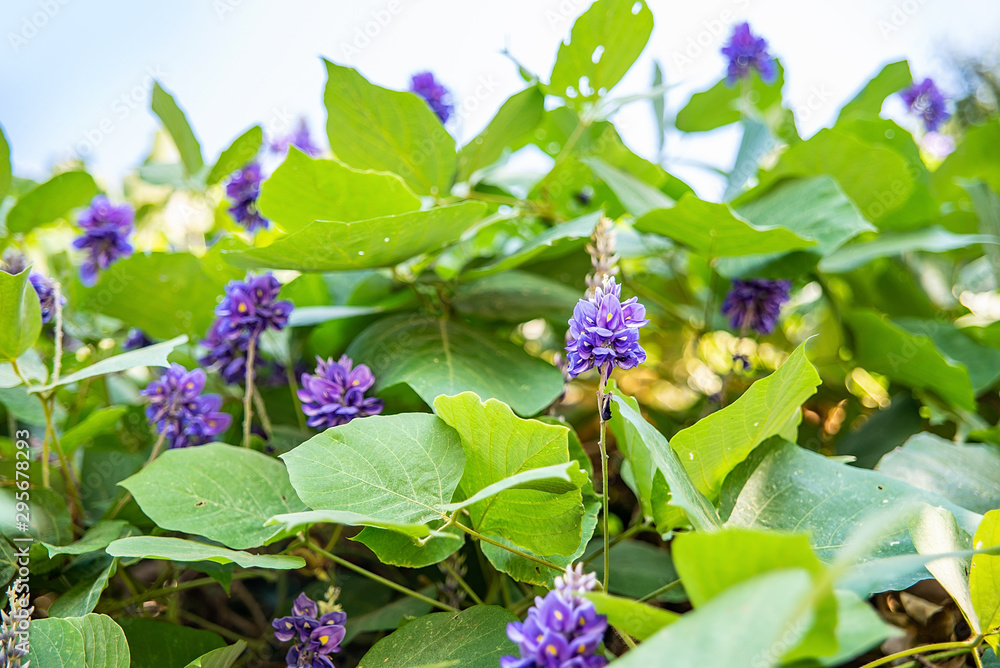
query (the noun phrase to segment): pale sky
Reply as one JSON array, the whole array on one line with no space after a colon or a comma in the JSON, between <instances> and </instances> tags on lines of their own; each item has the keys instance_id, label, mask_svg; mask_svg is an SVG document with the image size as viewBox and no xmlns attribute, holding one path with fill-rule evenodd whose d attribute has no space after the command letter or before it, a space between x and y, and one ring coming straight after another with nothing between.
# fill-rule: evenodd
<instances>
[{"instance_id":1,"label":"pale sky","mask_svg":"<svg viewBox=\"0 0 1000 668\"><path fill-rule=\"evenodd\" d=\"M559 44L590 0L281 0L179 0L174 2L117 0L4 0L0 9L0 123L6 130L17 175L43 179L58 161L79 153L113 193L122 175L146 157L158 122L148 109L152 76L158 78L186 111L209 163L241 132L257 122L277 128L303 114L325 146L322 94L325 76L320 56L358 68L367 78L386 87L405 88L411 73L430 69L452 90L456 101L468 109L449 128L463 142L476 134L509 95L524 87L512 63L499 52L506 46L527 67L547 79ZM799 130L805 137L832 123L840 106L885 63L908 57L915 76L936 76L947 92L957 85L942 77L947 53L984 53L1000 44L1000 2L985 0L843 0L835 3L797 0L714 0L699 2L649 1L657 25L644 54L612 95L640 92L650 85L654 58L665 66L667 82L680 84L668 96L668 107L676 111L693 91L705 89L722 77L725 63L718 51L735 22L749 20L754 31L766 37L786 69L785 102L798 110ZM687 139L668 139L667 167L710 199L721 194L720 181L693 162L731 167L739 134L732 128ZM656 144L650 104L641 101L623 109L614 119L632 150L653 158Z\"/></svg>"}]
</instances>

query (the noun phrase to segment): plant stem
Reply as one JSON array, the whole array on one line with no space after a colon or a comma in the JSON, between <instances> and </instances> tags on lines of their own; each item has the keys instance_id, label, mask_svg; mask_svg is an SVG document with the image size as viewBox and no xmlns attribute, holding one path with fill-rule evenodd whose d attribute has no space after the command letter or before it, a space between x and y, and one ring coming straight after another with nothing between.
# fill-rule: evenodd
<instances>
[{"instance_id":1,"label":"plant stem","mask_svg":"<svg viewBox=\"0 0 1000 668\"><path fill-rule=\"evenodd\" d=\"M881 658L864 665L862 668L875 668L879 666L891 663L901 658L905 658L914 655L944 650L961 649L974 652L980 643L982 642L983 636L979 635L967 641L938 643L919 646L890 655Z\"/></svg>"},{"instance_id":2,"label":"plant stem","mask_svg":"<svg viewBox=\"0 0 1000 668\"><path fill-rule=\"evenodd\" d=\"M62 473L68 492L75 507L82 515L83 510L82 503L79 491L73 478L72 471L69 465L69 461L62 450L58 435L52 422L53 404L52 406L53 399L51 398L41 400L47 424L51 430L52 442L61 466Z\"/></svg>"},{"instance_id":3,"label":"plant stem","mask_svg":"<svg viewBox=\"0 0 1000 668\"><path fill-rule=\"evenodd\" d=\"M156 441L149 457L144 467L149 465L159 454L165 442L166 432L160 433Z\"/></svg>"},{"instance_id":4,"label":"plant stem","mask_svg":"<svg viewBox=\"0 0 1000 668\"><path fill-rule=\"evenodd\" d=\"M454 525L474 538L508 551L516 555L544 566L560 573L562 573L565 569L551 562L521 550L505 545L478 532L471 528L464 525L460 522L455 521Z\"/></svg>"},{"instance_id":5,"label":"plant stem","mask_svg":"<svg viewBox=\"0 0 1000 668\"><path fill-rule=\"evenodd\" d=\"M607 375L602 369L601 378L597 392L598 411L600 422L600 431L599 444L601 460L602 478L603 537L604 576L603 587L605 592L609 592L610 568L609 505L608 458L606 444L606 422L604 416L604 405L607 379Z\"/></svg>"},{"instance_id":6,"label":"plant stem","mask_svg":"<svg viewBox=\"0 0 1000 668\"><path fill-rule=\"evenodd\" d=\"M260 417L262 425L269 439L273 432L272 425L263 400L258 388L254 387L253 392L253 397L254 403L257 408L257 412Z\"/></svg>"},{"instance_id":7,"label":"plant stem","mask_svg":"<svg viewBox=\"0 0 1000 668\"><path fill-rule=\"evenodd\" d=\"M212 577L203 577L169 586L154 589L122 601L111 601L112 611L122 609L136 603L140 603L178 592L218 582ZM232 574L233 580L241 579L248 579L254 577L264 577L260 572L245 571Z\"/></svg>"},{"instance_id":8,"label":"plant stem","mask_svg":"<svg viewBox=\"0 0 1000 668\"><path fill-rule=\"evenodd\" d=\"M244 414L243 431L243 447L249 448L251 443L252 407L253 381L257 336L252 334L249 339L247 352L245 376Z\"/></svg>"},{"instance_id":9,"label":"plant stem","mask_svg":"<svg viewBox=\"0 0 1000 668\"><path fill-rule=\"evenodd\" d=\"M681 580L678 579L659 588L645 595L638 599L638 602L644 602L656 598L665 593L681 585Z\"/></svg>"},{"instance_id":10,"label":"plant stem","mask_svg":"<svg viewBox=\"0 0 1000 668\"><path fill-rule=\"evenodd\" d=\"M458 609L440 601L426 596L369 571L338 556L321 548L309 540L306 546L337 564L351 570L372 580L406 595L429 604L433 606L449 612L460 612Z\"/></svg>"}]
</instances>

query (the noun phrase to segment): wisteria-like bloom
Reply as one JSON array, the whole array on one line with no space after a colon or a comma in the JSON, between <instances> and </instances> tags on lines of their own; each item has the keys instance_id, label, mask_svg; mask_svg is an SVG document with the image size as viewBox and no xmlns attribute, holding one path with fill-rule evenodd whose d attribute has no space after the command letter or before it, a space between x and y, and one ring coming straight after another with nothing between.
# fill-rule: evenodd
<instances>
[{"instance_id":1,"label":"wisteria-like bloom","mask_svg":"<svg viewBox=\"0 0 1000 668\"><path fill-rule=\"evenodd\" d=\"M790 298L791 283L787 280L773 280L757 278L745 280L734 279L730 290L725 297L722 307L722 313L729 318L731 327L742 332L752 329L763 335L769 334L775 329L782 307Z\"/></svg>"},{"instance_id":2,"label":"wisteria-like bloom","mask_svg":"<svg viewBox=\"0 0 1000 668\"><path fill-rule=\"evenodd\" d=\"M285 154L288 150L289 146L294 146L309 156L315 157L321 154L321 148L314 143L310 134L306 120L301 117L295 131L288 135L276 138L271 141L268 148L272 153L279 154Z\"/></svg>"},{"instance_id":3,"label":"wisteria-like bloom","mask_svg":"<svg viewBox=\"0 0 1000 668\"><path fill-rule=\"evenodd\" d=\"M346 615L343 611L336 610L320 615L317 603L301 592L294 602L291 615L275 619L272 624L276 638L282 642L294 642L286 656L287 668L334 668L334 664L328 655L340 651L340 644L346 633L344 626Z\"/></svg>"},{"instance_id":4,"label":"wisteria-like bloom","mask_svg":"<svg viewBox=\"0 0 1000 668\"><path fill-rule=\"evenodd\" d=\"M946 99L941 91L937 87L931 78L926 78L920 83L916 83L900 93L910 112L922 120L927 132L933 132L951 116L946 107Z\"/></svg>"},{"instance_id":5,"label":"wisteria-like bloom","mask_svg":"<svg viewBox=\"0 0 1000 668\"><path fill-rule=\"evenodd\" d=\"M220 411L222 400L218 394L201 395L207 375L200 369L189 371L179 364L172 364L158 379L153 381L140 393L150 401L145 411L150 424L155 424L158 432L165 435L168 447L177 448L199 445L209 442L211 438L227 430L231 423L231 416Z\"/></svg>"},{"instance_id":6,"label":"wisteria-like bloom","mask_svg":"<svg viewBox=\"0 0 1000 668\"><path fill-rule=\"evenodd\" d=\"M55 314L56 310L56 295L55 286L52 280L37 272L32 272L29 276L29 281L37 294L40 302L42 323L47 323L51 321ZM66 304L66 299L60 294L60 305Z\"/></svg>"},{"instance_id":7,"label":"wisteria-like bloom","mask_svg":"<svg viewBox=\"0 0 1000 668\"><path fill-rule=\"evenodd\" d=\"M443 123L447 122L453 112L454 108L452 104L450 91L443 85L437 81L432 72L422 72L411 76L410 91L423 98Z\"/></svg>"},{"instance_id":8,"label":"wisteria-like bloom","mask_svg":"<svg viewBox=\"0 0 1000 668\"><path fill-rule=\"evenodd\" d=\"M372 387L375 379L368 366L361 364L354 368L351 359L343 355L337 363L331 358L324 360L317 358L316 375L302 374L301 379L302 387L298 391L298 396L302 403L302 409L307 418L307 424L311 427L324 429L345 424L356 418L380 414L384 407L382 399L365 396L365 392Z\"/></svg>"},{"instance_id":9,"label":"wisteria-like bloom","mask_svg":"<svg viewBox=\"0 0 1000 668\"><path fill-rule=\"evenodd\" d=\"M15 592L14 587L8 587L7 596L11 612L0 611L0 655L0 666L7 668L20 668L29 666L29 662L21 662L28 655L28 626L34 607L30 606L25 607L24 603L28 603L28 598L25 592Z\"/></svg>"},{"instance_id":10,"label":"wisteria-like bloom","mask_svg":"<svg viewBox=\"0 0 1000 668\"><path fill-rule=\"evenodd\" d=\"M219 335L233 340L245 331L256 338L268 328L280 330L286 326L293 306L289 301L276 299L282 286L272 274L266 274L259 276L249 276L243 281L230 281L225 288L225 296L215 310Z\"/></svg>"},{"instance_id":11,"label":"wisteria-like bloom","mask_svg":"<svg viewBox=\"0 0 1000 668\"><path fill-rule=\"evenodd\" d=\"M128 239L134 228L134 210L130 204L114 205L103 195L97 195L77 223L84 231L83 235L74 241L73 246L78 249L85 250L88 254L80 269L81 281L86 286L95 285L99 271L108 269L114 261L131 255L134 249Z\"/></svg>"},{"instance_id":12,"label":"wisteria-like bloom","mask_svg":"<svg viewBox=\"0 0 1000 668\"><path fill-rule=\"evenodd\" d=\"M122 344L122 350L129 351L145 347L152 345L153 341L140 329L136 328L131 328Z\"/></svg>"},{"instance_id":13,"label":"wisteria-like bloom","mask_svg":"<svg viewBox=\"0 0 1000 668\"><path fill-rule=\"evenodd\" d=\"M733 85L739 80L748 78L753 70L757 71L765 83L773 83L777 75L776 63L768 50L768 44L766 40L753 34L748 23L744 22L736 25L729 41L721 50L722 54L729 59L727 81L728 85Z\"/></svg>"},{"instance_id":14,"label":"wisteria-like bloom","mask_svg":"<svg viewBox=\"0 0 1000 668\"><path fill-rule=\"evenodd\" d=\"M513 622L507 625L507 636L519 646L521 657L505 656L500 659L500 668L601 668L609 663L604 657L596 654L607 628L607 618L597 613L593 604L582 596L597 584L593 574L583 575L581 565L576 568L568 567L565 575L557 579L555 588L544 597L536 597L534 606L529 608L525 622Z\"/></svg>"},{"instance_id":15,"label":"wisteria-like bloom","mask_svg":"<svg viewBox=\"0 0 1000 668\"><path fill-rule=\"evenodd\" d=\"M232 176L226 186L226 193L232 202L232 206L228 210L235 220L249 232L254 232L259 229L267 229L271 222L262 216L257 207L257 201L260 195L260 189L263 178L260 165L255 162L251 162Z\"/></svg>"},{"instance_id":16,"label":"wisteria-like bloom","mask_svg":"<svg viewBox=\"0 0 1000 668\"><path fill-rule=\"evenodd\" d=\"M210 328L205 339L200 342L208 350L207 354L200 358L199 363L218 371L223 381L228 384L235 385L244 382L246 371L246 362L251 334L245 330L241 330L228 338L222 335L220 331L221 320L216 320ZM267 362L261 355L255 355L254 366L255 374L268 366Z\"/></svg>"},{"instance_id":17,"label":"wisteria-like bloom","mask_svg":"<svg viewBox=\"0 0 1000 668\"><path fill-rule=\"evenodd\" d=\"M614 368L631 369L646 360L646 353L639 343L639 329L649 322L645 318L645 307L634 297L621 303L621 286L616 283L614 277L609 277L602 287L597 288L593 297L579 301L569 322L569 340L566 346L569 373L574 377L596 367L606 379Z\"/></svg>"}]
</instances>

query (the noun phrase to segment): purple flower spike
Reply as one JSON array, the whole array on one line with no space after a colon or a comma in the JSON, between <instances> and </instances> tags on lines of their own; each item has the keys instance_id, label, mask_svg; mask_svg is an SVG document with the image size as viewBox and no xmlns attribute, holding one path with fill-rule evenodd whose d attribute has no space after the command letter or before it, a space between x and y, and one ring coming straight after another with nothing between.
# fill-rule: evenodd
<instances>
[{"instance_id":1,"label":"purple flower spike","mask_svg":"<svg viewBox=\"0 0 1000 668\"><path fill-rule=\"evenodd\" d=\"M293 643L286 656L287 668L334 668L334 664L328 655L341 651L340 645L346 633L344 625L346 614L340 611L329 612L319 617L319 605L303 593L294 601L291 615L275 619L272 623L276 637L279 641Z\"/></svg>"},{"instance_id":2,"label":"purple flower spike","mask_svg":"<svg viewBox=\"0 0 1000 668\"><path fill-rule=\"evenodd\" d=\"M751 328L763 335L769 334L775 329L782 307L790 298L791 282L786 280L772 280L756 278L747 280L734 279L730 290L725 297L722 307L722 313L728 317L732 328L744 333Z\"/></svg>"},{"instance_id":3,"label":"purple flower spike","mask_svg":"<svg viewBox=\"0 0 1000 668\"><path fill-rule=\"evenodd\" d=\"M931 78L925 78L920 84L915 83L900 93L910 112L922 120L927 132L933 132L951 116L946 107L946 99Z\"/></svg>"},{"instance_id":4,"label":"purple flower spike","mask_svg":"<svg viewBox=\"0 0 1000 668\"><path fill-rule=\"evenodd\" d=\"M274 139L270 143L268 147L271 152L277 154L283 154L287 153L289 146L294 146L311 157L315 157L321 155L322 149L314 143L310 134L306 119L301 117L295 131L288 135Z\"/></svg>"},{"instance_id":5,"label":"purple flower spike","mask_svg":"<svg viewBox=\"0 0 1000 668\"><path fill-rule=\"evenodd\" d=\"M776 80L777 72L775 61L769 53L767 41L753 34L748 23L744 22L735 26L729 42L721 50L722 54L729 59L728 67L727 84L731 86L739 80L748 78L753 70L757 71L765 82L769 84Z\"/></svg>"},{"instance_id":6,"label":"purple flower spike","mask_svg":"<svg viewBox=\"0 0 1000 668\"><path fill-rule=\"evenodd\" d=\"M432 72L422 72L412 76L409 90L424 99L439 118L442 123L446 123L453 113L454 108L451 102L451 95L448 89L437 81Z\"/></svg>"},{"instance_id":7,"label":"purple flower spike","mask_svg":"<svg viewBox=\"0 0 1000 668\"><path fill-rule=\"evenodd\" d=\"M573 377L596 367L606 379L614 368L630 369L645 361L646 353L639 343L639 329L647 324L644 307L634 297L621 303L621 288L611 276L602 287L598 287L593 298L579 301L569 322L569 341L566 346L568 371Z\"/></svg>"},{"instance_id":8,"label":"purple flower spike","mask_svg":"<svg viewBox=\"0 0 1000 668\"><path fill-rule=\"evenodd\" d=\"M244 330L257 337L268 328L280 330L286 326L293 307L290 301L276 300L282 286L272 274L253 277L249 276L243 281L232 281L225 287L225 296L215 310L219 320L219 331L225 338L235 338L240 330Z\"/></svg>"},{"instance_id":9,"label":"purple flower spike","mask_svg":"<svg viewBox=\"0 0 1000 668\"><path fill-rule=\"evenodd\" d=\"M232 205L228 210L235 220L249 232L254 232L260 229L267 229L271 222L262 216L257 209L257 201L259 197L261 183L263 179L260 165L255 162L251 162L232 176L226 186L226 194L232 201Z\"/></svg>"},{"instance_id":10,"label":"purple flower spike","mask_svg":"<svg viewBox=\"0 0 1000 668\"><path fill-rule=\"evenodd\" d=\"M83 235L73 242L73 247L87 252L87 257L80 268L81 282L88 287L96 284L98 272L109 268L112 263L118 259L130 256L134 250L127 237L133 232L134 212L130 204L112 205L105 195L98 195L93 200L90 207L79 219L78 224L83 230Z\"/></svg>"},{"instance_id":11,"label":"purple flower spike","mask_svg":"<svg viewBox=\"0 0 1000 668\"><path fill-rule=\"evenodd\" d=\"M137 328L132 328L129 332L122 345L123 350L128 351L141 348L152 345L153 341L141 330Z\"/></svg>"},{"instance_id":12,"label":"purple flower spike","mask_svg":"<svg viewBox=\"0 0 1000 668\"><path fill-rule=\"evenodd\" d=\"M56 309L55 286L52 280L37 272L32 272L29 276L29 281L38 295L41 308L41 318L43 324L50 322L54 316ZM60 306L66 303L66 298L60 295Z\"/></svg>"},{"instance_id":13,"label":"purple flower spike","mask_svg":"<svg viewBox=\"0 0 1000 668\"><path fill-rule=\"evenodd\" d=\"M365 396L366 391L372 387L375 380L369 368L362 364L354 367L350 358L343 355L337 363L331 358L325 361L318 357L315 375L305 374L301 376L302 388L298 390L298 396L302 403L302 409L307 418L307 424L312 428L324 429L345 424L356 418L379 414L384 408L383 400Z\"/></svg>"},{"instance_id":14,"label":"purple flower spike","mask_svg":"<svg viewBox=\"0 0 1000 668\"><path fill-rule=\"evenodd\" d=\"M231 423L231 416L220 411L222 401L220 396L215 394L201 395L206 379L204 371L197 369L189 371L179 364L173 364L156 380L151 382L141 393L150 402L145 411L150 424L155 424L158 433L165 435L169 448L178 448L199 445L209 442L213 437L227 430Z\"/></svg>"}]
</instances>

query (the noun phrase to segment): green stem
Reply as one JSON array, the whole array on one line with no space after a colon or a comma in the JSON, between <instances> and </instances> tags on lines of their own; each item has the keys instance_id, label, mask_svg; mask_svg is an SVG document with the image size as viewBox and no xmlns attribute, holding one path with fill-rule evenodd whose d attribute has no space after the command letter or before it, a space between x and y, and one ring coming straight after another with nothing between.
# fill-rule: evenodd
<instances>
[{"instance_id":1,"label":"green stem","mask_svg":"<svg viewBox=\"0 0 1000 668\"><path fill-rule=\"evenodd\" d=\"M602 369L601 378L597 392L598 409L600 422L600 429L599 444L601 460L602 478L603 537L604 576L603 587L605 592L609 592L610 568L609 503L608 458L606 444L606 422L604 418L604 406L607 378Z\"/></svg>"},{"instance_id":2,"label":"green stem","mask_svg":"<svg viewBox=\"0 0 1000 668\"><path fill-rule=\"evenodd\" d=\"M52 439L52 443L60 463L62 473L68 492L75 507L82 515L83 509L81 498L70 468L68 459L64 453L52 420L53 409L52 402L52 398L41 399L47 425L51 429Z\"/></svg>"},{"instance_id":3,"label":"green stem","mask_svg":"<svg viewBox=\"0 0 1000 668\"><path fill-rule=\"evenodd\" d=\"M975 649L982 642L983 636L979 635L967 641L957 642L949 642L923 645L889 655L866 664L861 668L875 668L882 665L889 664L899 659L919 654L945 650L959 649L975 651Z\"/></svg>"},{"instance_id":4,"label":"green stem","mask_svg":"<svg viewBox=\"0 0 1000 668\"><path fill-rule=\"evenodd\" d=\"M558 572L562 573L565 569L553 563L521 550L505 545L478 532L456 521L454 525L474 538L510 552L516 555L544 566Z\"/></svg>"},{"instance_id":5,"label":"green stem","mask_svg":"<svg viewBox=\"0 0 1000 668\"><path fill-rule=\"evenodd\" d=\"M661 587L638 599L638 602L644 602L656 598L665 593L681 585L681 580L678 579Z\"/></svg>"},{"instance_id":6,"label":"green stem","mask_svg":"<svg viewBox=\"0 0 1000 668\"><path fill-rule=\"evenodd\" d=\"M351 570L372 580L406 595L429 604L440 609L450 612L459 612L459 610L447 604L423 595L404 586L382 577L319 547L315 543L307 541L308 547L337 564Z\"/></svg>"},{"instance_id":7,"label":"green stem","mask_svg":"<svg viewBox=\"0 0 1000 668\"><path fill-rule=\"evenodd\" d=\"M243 405L244 409L243 434L243 447L249 448L251 443L252 407L253 383L254 367L256 348L256 336L251 335L249 340L247 352L245 376L245 392Z\"/></svg>"},{"instance_id":8,"label":"green stem","mask_svg":"<svg viewBox=\"0 0 1000 668\"><path fill-rule=\"evenodd\" d=\"M262 397L257 387L254 387L253 392L253 399L263 427L269 439L273 432L273 428Z\"/></svg>"},{"instance_id":9,"label":"green stem","mask_svg":"<svg viewBox=\"0 0 1000 668\"><path fill-rule=\"evenodd\" d=\"M122 609L134 604L151 600L182 591L196 588L218 582L213 577L203 577L169 586L151 590L141 594L122 601L113 601L109 602L112 611ZM260 572L245 571L232 574L232 579L239 580L257 577L264 577Z\"/></svg>"}]
</instances>

